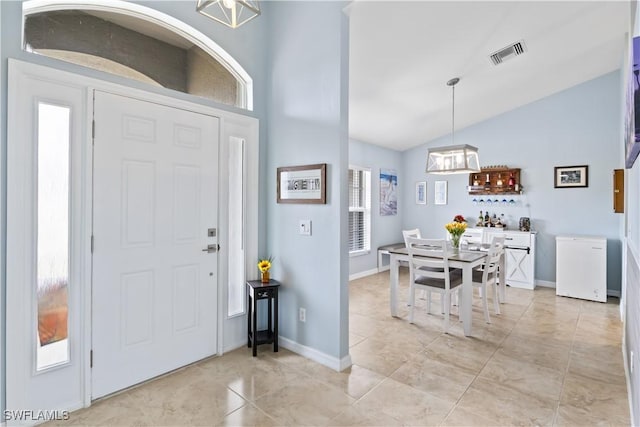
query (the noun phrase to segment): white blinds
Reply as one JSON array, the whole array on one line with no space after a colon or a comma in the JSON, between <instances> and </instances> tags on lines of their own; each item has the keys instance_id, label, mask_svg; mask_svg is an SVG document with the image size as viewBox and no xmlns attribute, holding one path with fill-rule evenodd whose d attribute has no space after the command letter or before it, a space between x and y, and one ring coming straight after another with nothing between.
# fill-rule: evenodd
<instances>
[{"instance_id":1,"label":"white blinds","mask_svg":"<svg viewBox=\"0 0 640 427\"><path fill-rule=\"evenodd\" d=\"M370 218L371 190L370 186L371 176L370 170L361 168L350 167L349 172L349 251L353 252L370 250Z\"/></svg>"}]
</instances>

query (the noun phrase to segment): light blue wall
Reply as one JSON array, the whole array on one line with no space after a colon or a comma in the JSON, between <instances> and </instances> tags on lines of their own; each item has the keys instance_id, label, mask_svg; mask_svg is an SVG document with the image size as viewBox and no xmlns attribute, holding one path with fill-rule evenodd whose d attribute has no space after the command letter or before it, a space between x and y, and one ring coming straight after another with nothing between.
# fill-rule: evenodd
<instances>
[{"instance_id":1,"label":"light blue wall","mask_svg":"<svg viewBox=\"0 0 640 427\"><path fill-rule=\"evenodd\" d=\"M414 203L413 199L403 200L401 192L398 196L398 214L394 216L381 216L379 207L380 191L379 179L380 169L395 169L398 174L398 187L403 188L407 186L414 188L416 183L405 181L402 168L402 153L397 151L354 140L349 140L349 164L357 166L371 168L372 189L371 200L371 252L365 255L350 257L349 264L349 275L369 271L377 268L377 247L402 241L402 213L406 203ZM383 263L388 263L388 259L384 259Z\"/></svg>"},{"instance_id":2,"label":"light blue wall","mask_svg":"<svg viewBox=\"0 0 640 427\"><path fill-rule=\"evenodd\" d=\"M456 144L470 144L478 147L481 165L507 165L514 168L521 168L521 180L525 190L523 196L518 197L520 206L512 208L488 208L491 213L505 213L510 228L517 228L519 216L531 217L532 227L538 231L535 276L539 280L555 282L555 237L560 234L585 234L606 236L608 240L608 289L620 291L621 277L621 255L620 226L623 216L612 212L612 170L621 167L620 120L621 115L620 72L613 72L475 125L456 131ZM420 227L426 235L441 237L445 234L443 225L459 213L470 218L471 224L478 215L480 208L474 205L466 190L469 175L427 176L424 172L427 147L451 144L450 135L405 152L403 156L406 183L427 179L429 200L426 208L409 203L403 211L403 228ZM589 165L589 188L565 189L554 189L554 166ZM448 206L433 206L433 190L435 180L448 180ZM408 201L414 197L412 187L403 186L403 200ZM456 105L457 109L478 108L482 106Z\"/></svg>"},{"instance_id":3,"label":"light blue wall","mask_svg":"<svg viewBox=\"0 0 640 427\"><path fill-rule=\"evenodd\" d=\"M346 187L348 167L348 21L342 10L344 2L269 2L267 6L271 16L268 36L268 117L267 202L268 254L276 256L272 277L282 281L280 300L280 335L335 358L344 358L348 353L348 254L346 241L348 204ZM276 167L327 163L327 204L276 204ZM311 219L313 236L302 236L297 233L300 219ZM306 324L297 320L299 307L306 308Z\"/></svg>"}]
</instances>

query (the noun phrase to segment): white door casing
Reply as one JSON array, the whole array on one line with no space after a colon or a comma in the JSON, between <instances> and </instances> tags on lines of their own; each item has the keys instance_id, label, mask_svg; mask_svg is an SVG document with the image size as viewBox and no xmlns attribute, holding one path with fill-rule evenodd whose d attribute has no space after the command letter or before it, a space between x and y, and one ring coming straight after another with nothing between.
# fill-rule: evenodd
<instances>
[{"instance_id":1,"label":"white door casing","mask_svg":"<svg viewBox=\"0 0 640 427\"><path fill-rule=\"evenodd\" d=\"M257 119L156 93L152 93L44 66L13 59L8 59L8 150L7 248L7 328L6 367L7 409L43 409L73 410L91 405L92 370L89 365L92 333L91 304L92 257L90 244L92 211L92 159L91 128L93 88L100 90L219 117L221 128L219 175L220 206L225 206L228 195L228 165L225 161L230 138L242 138L246 141L245 250L248 278L256 278L255 260L258 256L259 124ZM70 255L71 259L69 308L70 364L59 367L34 375L31 367L35 365L35 323L33 289L24 285L33 273L33 226L34 177L33 162L33 109L35 96L41 96L51 102L73 100L71 143L71 202ZM219 258L217 337L218 354L246 344L246 319L242 316L227 318L226 295L228 252L223 245ZM222 208L219 213L219 240L224 243L228 237L228 209Z\"/></svg>"},{"instance_id":2,"label":"white door casing","mask_svg":"<svg viewBox=\"0 0 640 427\"><path fill-rule=\"evenodd\" d=\"M214 354L217 348L217 215L219 118L103 92L95 91L95 126L94 153L93 350L92 398L98 398ZM203 250L209 245L213 246L211 253ZM215 236L208 236L208 230L215 230Z\"/></svg>"}]
</instances>

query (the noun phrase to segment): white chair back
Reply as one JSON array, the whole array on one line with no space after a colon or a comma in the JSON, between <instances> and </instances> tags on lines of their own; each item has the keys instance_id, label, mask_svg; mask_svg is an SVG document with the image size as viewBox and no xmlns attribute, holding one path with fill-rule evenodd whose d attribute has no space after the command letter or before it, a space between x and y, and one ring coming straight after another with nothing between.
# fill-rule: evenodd
<instances>
[{"instance_id":1,"label":"white chair back","mask_svg":"<svg viewBox=\"0 0 640 427\"><path fill-rule=\"evenodd\" d=\"M414 281L418 281L422 278L444 279L446 289L450 289L449 278L450 278L449 269L447 247L445 240L433 239L425 239L409 237L406 238L409 255L409 265Z\"/></svg>"},{"instance_id":2,"label":"white chair back","mask_svg":"<svg viewBox=\"0 0 640 427\"><path fill-rule=\"evenodd\" d=\"M408 244L407 239L410 238L421 238L421 234L420 229L416 228L416 229L407 230L403 230L402 232L404 240L405 245L408 249Z\"/></svg>"},{"instance_id":3,"label":"white chair back","mask_svg":"<svg viewBox=\"0 0 640 427\"><path fill-rule=\"evenodd\" d=\"M485 264L484 269L483 282L488 284L489 276L490 274L494 276L493 280L495 280L500 259L504 252L504 246L505 236L494 236L491 243Z\"/></svg>"}]
</instances>

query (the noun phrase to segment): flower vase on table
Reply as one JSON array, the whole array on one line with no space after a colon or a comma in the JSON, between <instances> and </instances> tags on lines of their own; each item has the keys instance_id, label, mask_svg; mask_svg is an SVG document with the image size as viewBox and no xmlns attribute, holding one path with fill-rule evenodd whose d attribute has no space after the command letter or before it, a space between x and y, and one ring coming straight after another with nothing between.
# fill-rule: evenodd
<instances>
[{"instance_id":1,"label":"flower vase on table","mask_svg":"<svg viewBox=\"0 0 640 427\"><path fill-rule=\"evenodd\" d=\"M269 271L263 271L265 272L261 272L261 282L264 283L269 283L270 279L270 275Z\"/></svg>"},{"instance_id":2,"label":"flower vase on table","mask_svg":"<svg viewBox=\"0 0 640 427\"><path fill-rule=\"evenodd\" d=\"M445 224L445 228L449 233L451 237L452 247L456 253L459 249L461 235L466 231L467 225L466 221L462 215L456 215L453 221L449 223Z\"/></svg>"},{"instance_id":3,"label":"flower vase on table","mask_svg":"<svg viewBox=\"0 0 640 427\"><path fill-rule=\"evenodd\" d=\"M270 257L265 259L261 259L258 263L258 268L261 273L261 282L264 283L269 283L270 281L270 273L269 271L271 267L272 257Z\"/></svg>"},{"instance_id":4,"label":"flower vase on table","mask_svg":"<svg viewBox=\"0 0 640 427\"><path fill-rule=\"evenodd\" d=\"M451 241L454 252L459 250L460 242L461 235L459 235L451 234Z\"/></svg>"}]
</instances>

